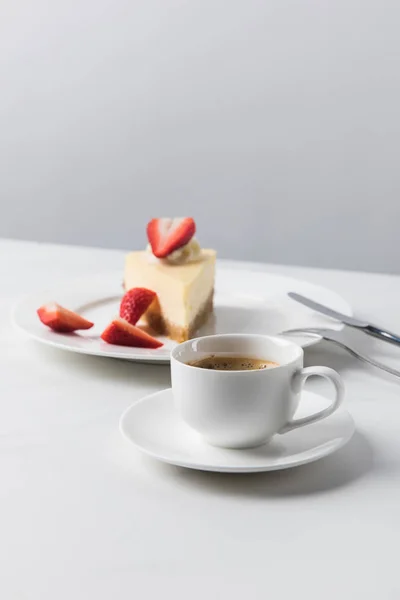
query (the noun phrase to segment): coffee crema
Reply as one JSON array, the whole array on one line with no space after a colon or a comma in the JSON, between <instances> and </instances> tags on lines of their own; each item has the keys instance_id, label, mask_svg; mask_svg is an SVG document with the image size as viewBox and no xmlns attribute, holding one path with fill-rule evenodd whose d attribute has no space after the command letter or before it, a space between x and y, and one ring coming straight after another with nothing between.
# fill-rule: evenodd
<instances>
[{"instance_id":1,"label":"coffee crema","mask_svg":"<svg viewBox=\"0 0 400 600\"><path fill-rule=\"evenodd\" d=\"M255 358L239 356L210 355L201 359L189 362L188 365L204 369L227 371L235 371L258 370L268 369L280 366L279 364L273 361Z\"/></svg>"}]
</instances>

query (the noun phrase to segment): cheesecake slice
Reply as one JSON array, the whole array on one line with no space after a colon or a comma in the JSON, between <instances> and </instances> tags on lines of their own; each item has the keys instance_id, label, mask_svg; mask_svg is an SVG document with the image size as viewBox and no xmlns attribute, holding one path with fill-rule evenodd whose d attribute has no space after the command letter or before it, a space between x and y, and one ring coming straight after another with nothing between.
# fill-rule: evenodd
<instances>
[{"instance_id":1,"label":"cheesecake slice","mask_svg":"<svg viewBox=\"0 0 400 600\"><path fill-rule=\"evenodd\" d=\"M126 290L136 287L144 287L156 292L158 300L154 302L146 312L144 317L150 327L157 333L166 335L179 342L185 341L195 336L196 332L207 320L213 311L213 302L216 252L211 249L202 249L195 260L181 264L176 264L162 260L157 260L149 251L136 251L127 255L125 265L124 284Z\"/></svg>"}]
</instances>

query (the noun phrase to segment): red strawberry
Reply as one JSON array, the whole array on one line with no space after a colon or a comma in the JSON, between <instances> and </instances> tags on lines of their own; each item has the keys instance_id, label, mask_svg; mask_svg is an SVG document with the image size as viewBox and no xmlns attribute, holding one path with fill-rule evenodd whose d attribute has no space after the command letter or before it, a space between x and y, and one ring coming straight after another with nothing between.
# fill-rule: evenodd
<instances>
[{"instance_id":1,"label":"red strawberry","mask_svg":"<svg viewBox=\"0 0 400 600\"><path fill-rule=\"evenodd\" d=\"M56 303L51 303L46 305L41 306L37 311L39 318L45 325L58 332L62 332L66 333L78 330L90 329L94 324L81 316L63 307Z\"/></svg>"},{"instance_id":2,"label":"red strawberry","mask_svg":"<svg viewBox=\"0 0 400 600\"><path fill-rule=\"evenodd\" d=\"M144 288L133 288L126 292L121 301L120 308L120 317L128 321L131 325L135 325L140 318L146 311L155 298L156 294L154 291Z\"/></svg>"},{"instance_id":3,"label":"red strawberry","mask_svg":"<svg viewBox=\"0 0 400 600\"><path fill-rule=\"evenodd\" d=\"M188 243L194 235L196 228L193 218L188 217L182 218L166 218L152 219L147 226L147 235L154 255L159 258L164 258L176 250Z\"/></svg>"},{"instance_id":4,"label":"red strawberry","mask_svg":"<svg viewBox=\"0 0 400 600\"><path fill-rule=\"evenodd\" d=\"M159 340L151 336L141 329L129 323L125 320L121 318L115 318L101 334L101 338L107 343L122 346L126 346L150 348L157 348L163 345Z\"/></svg>"}]
</instances>

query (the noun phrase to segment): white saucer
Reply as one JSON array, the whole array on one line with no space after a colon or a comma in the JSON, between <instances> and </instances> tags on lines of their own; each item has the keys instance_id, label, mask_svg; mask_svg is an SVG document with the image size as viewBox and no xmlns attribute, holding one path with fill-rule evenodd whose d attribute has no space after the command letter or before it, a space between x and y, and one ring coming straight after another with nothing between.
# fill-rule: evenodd
<instances>
[{"instance_id":1,"label":"white saucer","mask_svg":"<svg viewBox=\"0 0 400 600\"><path fill-rule=\"evenodd\" d=\"M128 408L121 417L120 424L121 433L141 451L159 460L178 466L207 471L230 472L257 472L284 469L315 461L334 452L348 442L355 430L354 420L343 407L324 420L282 435L276 435L270 443L256 448L244 450L232 450L213 447L204 442L197 433L190 429L181 419L174 408L172 390L168 389L145 397ZM320 410L329 404L328 399L314 393L303 392L301 405L296 416L300 417Z\"/></svg>"}]
</instances>

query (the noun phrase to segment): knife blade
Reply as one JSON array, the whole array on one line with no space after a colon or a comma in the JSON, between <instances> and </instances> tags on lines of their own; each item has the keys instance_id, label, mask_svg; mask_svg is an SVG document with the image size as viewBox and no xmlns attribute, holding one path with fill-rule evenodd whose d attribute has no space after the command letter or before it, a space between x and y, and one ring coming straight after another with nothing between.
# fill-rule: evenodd
<instances>
[{"instance_id":1,"label":"knife blade","mask_svg":"<svg viewBox=\"0 0 400 600\"><path fill-rule=\"evenodd\" d=\"M341 322L346 325L354 328L374 337L398 346L400 346L400 336L372 324L344 314L334 310L300 294L293 292L288 292L288 296L292 299L315 311L319 312L325 315Z\"/></svg>"}]
</instances>

